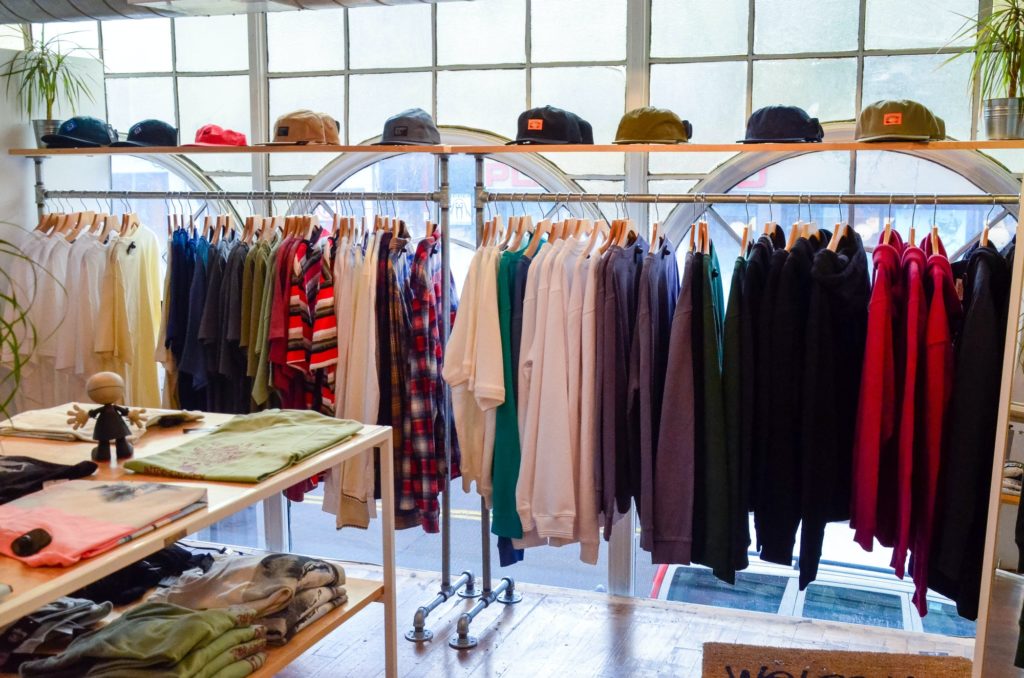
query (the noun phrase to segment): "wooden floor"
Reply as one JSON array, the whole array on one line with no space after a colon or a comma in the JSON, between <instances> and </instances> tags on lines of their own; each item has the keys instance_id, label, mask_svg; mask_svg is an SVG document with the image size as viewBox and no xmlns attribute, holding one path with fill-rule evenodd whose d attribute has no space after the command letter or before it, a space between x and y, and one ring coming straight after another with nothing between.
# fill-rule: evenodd
<instances>
[{"instance_id":1,"label":"wooden floor","mask_svg":"<svg viewBox=\"0 0 1024 678\"><path fill-rule=\"evenodd\" d=\"M427 627L435 633L433 642L418 645L399 638L399 675L420 677L469 676L587 677L700 676L702 642L712 641L813 648L902 652L972 656L973 641L836 623L788 618L686 604L627 598L527 584L520 586L524 601L514 606L493 605L478 616L471 630L481 640L477 649L459 652L448 647L447 641L455 632L458 615L472 607L473 601L448 601L429 617ZM383 675L383 606L375 604L319 643L279 675L285 678L369 678ZM398 582L399 634L410 629L414 611L433 597L439 583L438 574L400 570ZM350 576L374 576L374 570L350 571Z\"/></svg>"}]
</instances>

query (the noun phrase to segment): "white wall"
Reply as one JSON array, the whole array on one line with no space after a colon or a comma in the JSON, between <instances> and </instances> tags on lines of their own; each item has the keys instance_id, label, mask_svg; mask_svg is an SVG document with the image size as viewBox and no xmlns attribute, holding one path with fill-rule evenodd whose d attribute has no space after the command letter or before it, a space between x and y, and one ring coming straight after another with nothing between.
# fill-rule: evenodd
<instances>
[{"instance_id":1,"label":"white wall","mask_svg":"<svg viewBox=\"0 0 1024 678\"><path fill-rule=\"evenodd\" d=\"M7 94L5 82L0 81L0 221L31 229L37 222L33 191L34 177L32 161L27 158L10 156L7 151L12 148L34 147L35 143L31 125L20 108L14 96ZM110 187L109 163L107 157L83 157L49 159L43 162L44 180L49 188L57 189L102 190ZM77 113L102 118L106 116L102 64L93 60L81 59L81 66L92 79L94 100L82 102ZM58 102L56 116L62 119L74 115L63 102ZM0 50L0 64L4 63L15 53L11 50Z\"/></svg>"}]
</instances>

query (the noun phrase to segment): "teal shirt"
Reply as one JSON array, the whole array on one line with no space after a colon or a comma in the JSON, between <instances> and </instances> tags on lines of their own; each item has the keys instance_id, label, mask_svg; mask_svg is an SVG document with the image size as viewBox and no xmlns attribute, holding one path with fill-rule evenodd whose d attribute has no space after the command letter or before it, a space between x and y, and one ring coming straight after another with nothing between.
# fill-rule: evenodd
<instances>
[{"instance_id":1,"label":"teal shirt","mask_svg":"<svg viewBox=\"0 0 1024 678\"><path fill-rule=\"evenodd\" d=\"M505 389L505 400L497 409L495 417L495 436L492 473L492 506L493 510L492 531L497 536L513 538L523 537L522 527L517 510L515 493L518 480L521 455L516 399L511 385L516 377L516 366L512 365L511 334L512 291L516 266L523 255L523 249L503 252L500 259L497 277L499 322L501 334Z\"/></svg>"}]
</instances>

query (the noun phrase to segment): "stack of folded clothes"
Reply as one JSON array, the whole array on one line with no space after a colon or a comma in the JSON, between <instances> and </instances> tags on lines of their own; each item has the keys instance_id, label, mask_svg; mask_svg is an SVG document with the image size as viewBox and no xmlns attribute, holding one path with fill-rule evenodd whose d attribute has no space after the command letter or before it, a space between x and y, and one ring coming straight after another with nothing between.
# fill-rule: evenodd
<instances>
[{"instance_id":1,"label":"stack of folded clothes","mask_svg":"<svg viewBox=\"0 0 1024 678\"><path fill-rule=\"evenodd\" d=\"M267 641L274 645L284 644L299 631L347 601L344 570L337 564L309 557L290 554L230 555L217 556L207 571L197 570L186 572L169 587L160 589L151 596L150 601L161 601L197 610L219 609L234 606L244 606L255 611L257 622L267 628Z\"/></svg>"},{"instance_id":2,"label":"stack of folded clothes","mask_svg":"<svg viewBox=\"0 0 1024 678\"><path fill-rule=\"evenodd\" d=\"M101 676L159 676L171 678L244 678L263 666L266 660L265 628L254 623L255 613L251 608L237 607L217 610L195 611L167 603L144 603L98 630L78 638L63 652L57 655L20 664L20 675L24 678L53 678Z\"/></svg>"},{"instance_id":3,"label":"stack of folded clothes","mask_svg":"<svg viewBox=\"0 0 1024 678\"><path fill-rule=\"evenodd\" d=\"M1022 484L1022 479L1024 479L1024 464L1017 461L1004 461L1002 485L1002 493L1021 496Z\"/></svg>"},{"instance_id":4,"label":"stack of folded clothes","mask_svg":"<svg viewBox=\"0 0 1024 678\"><path fill-rule=\"evenodd\" d=\"M62 597L8 625L0 628L0 671L17 672L19 664L38 658L40 649L57 644L65 645L74 638L84 634L106 617L113 607L110 603L97 604L90 600L68 597Z\"/></svg>"}]
</instances>

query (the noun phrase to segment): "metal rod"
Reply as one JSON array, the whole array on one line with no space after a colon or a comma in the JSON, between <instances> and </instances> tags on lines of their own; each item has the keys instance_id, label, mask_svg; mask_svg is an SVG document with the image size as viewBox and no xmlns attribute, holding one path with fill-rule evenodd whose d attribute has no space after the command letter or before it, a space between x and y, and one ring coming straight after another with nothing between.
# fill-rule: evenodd
<instances>
[{"instance_id":1,"label":"metal rod","mask_svg":"<svg viewBox=\"0 0 1024 678\"><path fill-rule=\"evenodd\" d=\"M515 588L515 583L511 578L505 577L493 591L481 597L475 606L470 611L460 615L457 624L457 634L449 638L449 646L455 649L470 649L478 645L478 638L469 634L471 624L477 615L493 603L497 602L507 605L515 604L522 601L522 595Z\"/></svg>"},{"instance_id":2,"label":"metal rod","mask_svg":"<svg viewBox=\"0 0 1024 678\"><path fill-rule=\"evenodd\" d=\"M441 154L438 161L439 184L438 199L440 215L442 262L442 273L441 296L442 317L440 325L440 340L442 347L447 345L450 332L450 311L451 307L450 290L449 178L449 157ZM452 457L451 451L450 391L446 383L443 390L444 412L443 440L445 461L441 509L442 558L441 590L451 589L450 577L451 536L450 512L451 471Z\"/></svg>"},{"instance_id":3,"label":"metal rod","mask_svg":"<svg viewBox=\"0 0 1024 678\"><path fill-rule=\"evenodd\" d=\"M726 194L694 193L682 194L616 193L503 193L480 191L481 200L489 202L514 202L647 203L659 203L780 204L799 204L816 203L833 205L838 204L853 205L857 204L944 205L987 205L998 204L1017 205L1019 195L951 194L944 195L924 194L806 194L755 194L733 193Z\"/></svg>"},{"instance_id":4,"label":"metal rod","mask_svg":"<svg viewBox=\"0 0 1024 678\"><path fill-rule=\"evenodd\" d=\"M468 589L473 588L474 582L472 572L464 571L454 585L447 590L442 589L429 604L419 607L414 615L413 629L405 634L406 639L413 642L425 642L433 639L433 632L425 627L427 618L432 611L451 598L454 591L464 586Z\"/></svg>"},{"instance_id":5,"label":"metal rod","mask_svg":"<svg viewBox=\"0 0 1024 678\"><path fill-rule=\"evenodd\" d=\"M42 216L45 211L45 206L46 192L43 177L42 166L44 158L39 157L33 158L35 181L34 187L35 193L35 201L37 209L37 216Z\"/></svg>"},{"instance_id":6,"label":"metal rod","mask_svg":"<svg viewBox=\"0 0 1024 678\"><path fill-rule=\"evenodd\" d=\"M442 195L438 192L315 192L247 191L103 191L43 190L43 198L98 199L115 198L128 200L137 199L151 199L158 200L173 199L202 201L207 200L283 200L290 201L379 200L413 202L431 201L439 202Z\"/></svg>"}]
</instances>

